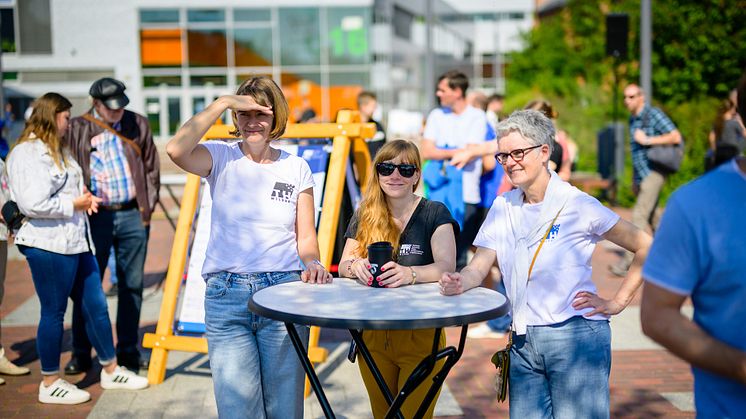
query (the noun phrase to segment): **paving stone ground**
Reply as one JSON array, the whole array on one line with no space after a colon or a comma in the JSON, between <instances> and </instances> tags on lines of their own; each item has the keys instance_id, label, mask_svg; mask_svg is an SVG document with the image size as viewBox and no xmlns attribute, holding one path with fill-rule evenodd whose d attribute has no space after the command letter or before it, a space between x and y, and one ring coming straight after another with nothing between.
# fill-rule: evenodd
<instances>
[{"instance_id":1,"label":"paving stone ground","mask_svg":"<svg viewBox=\"0 0 746 419\"><path fill-rule=\"evenodd\" d=\"M7 384L0 386L0 418L52 417L57 418L110 417L127 418L214 417L216 413L208 364L205 355L173 352L169 359L169 369L164 383L140 393L101 390L98 381L99 368L84 376L73 376L71 381L92 393L92 401L78 406L57 406L43 405L37 402L38 385L41 379L35 338L38 307L28 265L12 246L0 318L2 322L2 343L9 358L31 369L31 375L19 377L4 377ZM611 416L623 418L656 417L693 418L692 375L687 365L642 336L639 327L639 295L627 310L612 320L613 342L611 384ZM505 339L469 339L462 358L449 375L439 409L441 418L496 418L508 416L508 405L496 403L492 382L494 370L489 361L491 354L505 344ZM154 331L161 295L158 287L167 268L174 231L160 213L152 225L146 268L146 290L141 333ZM344 360L336 361L331 357L329 363L318 367L332 403L337 409L338 417L367 417L367 401L355 366ZM593 256L593 279L602 295L612 295L622 281L608 273L607 266L620 258L620 252L614 247L602 241ZM347 336L339 331L322 330L321 341L333 354L335 350L344 352ZM62 366L70 357L70 326L67 322L63 343ZM312 399L307 401L307 417L321 417L317 403ZM458 343L458 329L447 329L448 343ZM629 211L618 209L621 215L629 220ZM117 303L115 298L108 300L111 306Z\"/></svg>"}]
</instances>

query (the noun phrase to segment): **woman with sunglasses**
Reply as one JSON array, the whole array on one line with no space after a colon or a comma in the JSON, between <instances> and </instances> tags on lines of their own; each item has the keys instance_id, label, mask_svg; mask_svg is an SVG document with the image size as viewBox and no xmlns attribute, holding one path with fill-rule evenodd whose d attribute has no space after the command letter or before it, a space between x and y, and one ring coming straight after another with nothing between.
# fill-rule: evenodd
<instances>
[{"instance_id":1,"label":"woman with sunglasses","mask_svg":"<svg viewBox=\"0 0 746 419\"><path fill-rule=\"evenodd\" d=\"M475 240L477 251L467 267L459 273L445 273L439 281L443 295L456 295L479 285L496 262L504 281L512 310L512 328L509 377L510 417L521 418L609 418L609 376L611 364L611 334L608 318L622 311L629 304L642 281L641 268L651 242L651 237L604 206L597 200L560 179L548 166L555 130L551 120L539 111L522 109L497 125L498 151L496 157L516 189L499 196L494 202ZM612 299L600 297L591 279L591 257L597 242L605 239L635 253L635 258L626 278Z\"/></svg>"},{"instance_id":2,"label":"woman with sunglasses","mask_svg":"<svg viewBox=\"0 0 746 419\"><path fill-rule=\"evenodd\" d=\"M367 256L367 246L374 242L385 241L392 243L394 250L394 260L383 265L377 279L381 287L390 288L413 285L423 282L437 282L443 273L455 270L456 252L455 234L458 225L444 205L421 197L414 193L420 181L421 163L418 148L410 141L397 140L386 143L378 152L374 161L375 170L369 179L365 195L345 234L346 241L339 267L340 276L354 279L366 286L372 285L373 278ZM392 394L396 394L417 365L431 351L435 330L431 329L415 330L375 330L363 332L363 338ZM359 367L369 395L374 417L379 419L385 415L389 407L365 362L360 362ZM401 409L405 417L414 417L430 386L418 386L407 399ZM433 415L435 400L424 417L429 418ZM441 334L440 348L445 347L445 337ZM423 382L432 380L432 375Z\"/></svg>"}]
</instances>

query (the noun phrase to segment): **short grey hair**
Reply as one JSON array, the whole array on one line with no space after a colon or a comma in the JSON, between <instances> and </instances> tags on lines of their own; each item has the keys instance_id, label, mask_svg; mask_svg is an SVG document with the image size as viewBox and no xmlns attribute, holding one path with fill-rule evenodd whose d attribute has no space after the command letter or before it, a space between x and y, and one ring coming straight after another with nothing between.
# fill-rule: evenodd
<instances>
[{"instance_id":1,"label":"short grey hair","mask_svg":"<svg viewBox=\"0 0 746 419\"><path fill-rule=\"evenodd\" d=\"M553 150L555 139L555 130L553 122L546 116L542 112L534 110L516 110L507 119L500 121L496 127L496 132L498 141L512 132L517 132L527 139L531 145L548 145L550 156Z\"/></svg>"}]
</instances>

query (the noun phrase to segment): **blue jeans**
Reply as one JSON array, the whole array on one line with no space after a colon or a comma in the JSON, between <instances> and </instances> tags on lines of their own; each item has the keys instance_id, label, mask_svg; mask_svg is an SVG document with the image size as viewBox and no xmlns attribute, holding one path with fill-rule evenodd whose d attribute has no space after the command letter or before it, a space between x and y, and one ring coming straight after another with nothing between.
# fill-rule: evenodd
<instances>
[{"instance_id":1,"label":"blue jeans","mask_svg":"<svg viewBox=\"0 0 746 419\"><path fill-rule=\"evenodd\" d=\"M144 268L148 237L147 231L141 220L139 209L132 209L120 211L101 210L90 217L91 232L96 250L96 256L101 278L106 269L110 251L113 245L115 250L118 285L119 289L116 326L117 338L117 354L139 355L138 345L139 339L138 331L142 301ZM84 319L76 303L73 312L73 356L85 359L90 357L91 344L85 333Z\"/></svg>"},{"instance_id":2,"label":"blue jeans","mask_svg":"<svg viewBox=\"0 0 746 419\"><path fill-rule=\"evenodd\" d=\"M19 245L19 249L25 256L29 264L34 285L41 304L41 316L37 331L37 349L41 362L41 372L45 375L59 374L63 329L63 320L67 305L68 297L72 299L75 305L79 306L86 321L86 333L96 350L100 364L106 365L115 360L111 325L108 315L107 305L101 284L98 266L94 257L90 252L71 255L65 255L25 246Z\"/></svg>"},{"instance_id":3,"label":"blue jeans","mask_svg":"<svg viewBox=\"0 0 746 419\"><path fill-rule=\"evenodd\" d=\"M506 332L509 328L511 324L512 320L510 312L503 316L492 319L487 321L487 325L491 330L502 333ZM506 296L506 290L503 279L493 284L493 289L498 292L504 296Z\"/></svg>"},{"instance_id":4,"label":"blue jeans","mask_svg":"<svg viewBox=\"0 0 746 419\"><path fill-rule=\"evenodd\" d=\"M611 365L611 333L608 321L594 321L577 316L558 324L547 326L529 326L526 335L518 336L514 333L510 356L510 381L509 385L510 417L523 418L608 418L610 414L609 393L609 376Z\"/></svg>"},{"instance_id":5,"label":"blue jeans","mask_svg":"<svg viewBox=\"0 0 746 419\"><path fill-rule=\"evenodd\" d=\"M264 418L303 418L303 398L304 372L288 334L284 323L256 315L248 309L248 302L253 293L270 286L282 283L301 280L298 272L287 272L240 274L220 272L206 275L205 308L205 322L210 362L219 417L232 419L241 417ZM297 325L296 330L307 347L309 327Z\"/></svg>"}]
</instances>

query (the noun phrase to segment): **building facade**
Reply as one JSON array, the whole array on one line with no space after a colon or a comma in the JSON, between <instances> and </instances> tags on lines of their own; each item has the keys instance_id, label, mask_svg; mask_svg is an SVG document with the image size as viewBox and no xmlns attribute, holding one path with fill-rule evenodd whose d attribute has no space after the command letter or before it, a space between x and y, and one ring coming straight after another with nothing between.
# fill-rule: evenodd
<instances>
[{"instance_id":1,"label":"building facade","mask_svg":"<svg viewBox=\"0 0 746 419\"><path fill-rule=\"evenodd\" d=\"M277 0L271 3L246 0L215 0L208 2L193 0L0 0L0 30L3 48L2 63L4 86L32 98L54 90L72 99L74 115L88 110L87 92L91 82L107 75L125 81L132 109L147 115L157 138L166 140L183 122L219 95L230 93L251 74L269 75L282 86L297 120L304 111L312 110L318 120L333 120L338 109L355 108L355 97L363 88L377 92L384 111L397 108L423 112L433 105L434 77L449 68L460 68L489 90L499 90L500 69L489 64L493 43L485 42L482 28L494 24L502 9L474 10L459 18L464 13L445 0ZM525 10L525 2L518 1L514 10ZM482 24L488 14L492 23ZM530 11L522 17L531 20Z\"/></svg>"}]
</instances>

